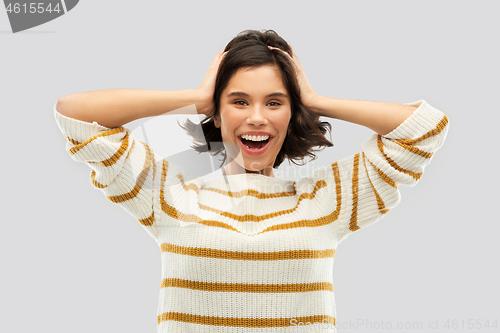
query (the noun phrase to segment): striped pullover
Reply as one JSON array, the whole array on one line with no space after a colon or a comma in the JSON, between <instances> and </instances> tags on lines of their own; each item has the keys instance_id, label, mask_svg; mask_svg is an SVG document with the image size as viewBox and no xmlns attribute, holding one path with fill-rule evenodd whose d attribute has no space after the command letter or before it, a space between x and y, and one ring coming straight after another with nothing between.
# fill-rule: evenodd
<instances>
[{"instance_id":1,"label":"striped pullover","mask_svg":"<svg viewBox=\"0 0 500 333\"><path fill-rule=\"evenodd\" d=\"M442 146L448 131L448 119L445 114L429 105L425 100L404 104L418 107L411 116L387 135L373 134L363 145L360 152L312 172L312 176L295 181L255 174L242 174L216 177L208 180L200 177L188 181L180 168L157 156L146 143L135 139L130 129L124 127L110 128L64 116L54 108L55 119L66 139L66 149L73 160L87 163L91 169L90 179L93 186L101 190L108 200L119 205L132 215L156 241L161 252L162 271L157 318L158 333L181 333L320 332L335 332L336 312L332 275L335 251L339 243L349 235L377 221L400 202L399 185L413 186L418 182L436 150Z\"/></svg>"}]
</instances>

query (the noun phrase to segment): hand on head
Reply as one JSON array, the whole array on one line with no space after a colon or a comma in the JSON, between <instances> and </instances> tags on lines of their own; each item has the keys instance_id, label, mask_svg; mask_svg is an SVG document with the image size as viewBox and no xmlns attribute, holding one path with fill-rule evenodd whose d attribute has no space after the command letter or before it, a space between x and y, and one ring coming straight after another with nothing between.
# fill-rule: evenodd
<instances>
[{"instance_id":1,"label":"hand on head","mask_svg":"<svg viewBox=\"0 0 500 333\"><path fill-rule=\"evenodd\" d=\"M218 51L209 68L203 81L199 87L195 90L200 101L199 105L196 105L199 114L204 114L211 117L213 109L213 97L215 89L215 82L219 66L222 60L227 53L228 52Z\"/></svg>"},{"instance_id":2,"label":"hand on head","mask_svg":"<svg viewBox=\"0 0 500 333\"><path fill-rule=\"evenodd\" d=\"M301 100L302 104L307 108L311 107L316 94L310 86L304 72L303 66L301 64L292 46L290 45L292 51L293 57L288 53L276 47L268 46L269 49L273 50L277 50L281 52L287 56L295 66L298 83L299 83Z\"/></svg>"}]
</instances>

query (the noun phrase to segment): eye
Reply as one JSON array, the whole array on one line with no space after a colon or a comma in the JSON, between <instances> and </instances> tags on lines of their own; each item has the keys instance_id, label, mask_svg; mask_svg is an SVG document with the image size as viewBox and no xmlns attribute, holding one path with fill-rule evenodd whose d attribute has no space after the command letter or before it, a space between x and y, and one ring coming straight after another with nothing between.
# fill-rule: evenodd
<instances>
[{"instance_id":1,"label":"eye","mask_svg":"<svg viewBox=\"0 0 500 333\"><path fill-rule=\"evenodd\" d=\"M239 105L245 105L246 103L246 101L242 100L237 100L239 101L235 101L234 104ZM241 104L242 103L244 104Z\"/></svg>"},{"instance_id":2,"label":"eye","mask_svg":"<svg viewBox=\"0 0 500 333\"><path fill-rule=\"evenodd\" d=\"M275 104L270 106L277 106L282 105L280 103L276 102L269 102L269 104L273 104L273 103Z\"/></svg>"}]
</instances>

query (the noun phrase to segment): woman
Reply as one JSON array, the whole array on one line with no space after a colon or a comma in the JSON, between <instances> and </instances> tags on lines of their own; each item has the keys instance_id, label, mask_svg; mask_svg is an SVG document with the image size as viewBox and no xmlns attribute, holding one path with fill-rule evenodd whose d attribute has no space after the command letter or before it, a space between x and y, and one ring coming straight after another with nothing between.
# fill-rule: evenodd
<instances>
[{"instance_id":1,"label":"woman","mask_svg":"<svg viewBox=\"0 0 500 333\"><path fill-rule=\"evenodd\" d=\"M300 62L290 46L272 30L262 32L250 30L241 33L217 54L202 83L196 90L156 91L126 89L89 92L63 96L55 107L55 118L68 141L67 148L74 160L87 162L92 169L91 178L93 185L103 191L109 200L122 206L139 221L159 245L162 252L162 279L158 312L158 332L294 332L301 326L309 326L311 332L334 332L336 319L332 280L333 258L338 244L350 234L375 222L399 203L398 185L414 186L434 153L444 142L448 128L448 117L423 100L404 104L336 99L317 95L309 85ZM124 124L140 118L176 113L179 108L194 104L198 113L208 116L202 122L202 131L196 131L196 125L189 123L185 127L198 144L196 150L224 154L223 176L205 181L202 177L187 182L182 170L163 159L157 158L146 143L135 140ZM376 132L363 146L363 150L295 182L274 177L273 170L286 158L290 160L313 156L313 147L332 145L325 137L327 123L319 122L319 116L339 119L369 127ZM133 169L142 169L139 177L134 177Z\"/></svg>"}]
</instances>

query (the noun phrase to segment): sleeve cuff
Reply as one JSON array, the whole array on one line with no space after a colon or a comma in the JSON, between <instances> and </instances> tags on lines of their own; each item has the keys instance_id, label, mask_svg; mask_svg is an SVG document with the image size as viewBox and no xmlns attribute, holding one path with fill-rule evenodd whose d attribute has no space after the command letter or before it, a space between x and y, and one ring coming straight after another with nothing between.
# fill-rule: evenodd
<instances>
[{"instance_id":1,"label":"sleeve cuff","mask_svg":"<svg viewBox=\"0 0 500 333\"><path fill-rule=\"evenodd\" d=\"M110 128L100 125L96 122L91 123L69 117L62 114L58 112L56 108L57 102L56 102L53 107L55 119L60 129L64 135L76 141L83 142L103 132L111 130Z\"/></svg>"},{"instance_id":2,"label":"sleeve cuff","mask_svg":"<svg viewBox=\"0 0 500 333\"><path fill-rule=\"evenodd\" d=\"M431 106L424 100L417 100L419 101L408 103L402 103L405 105L410 105L417 106L417 108L410 117L409 117L395 129L387 134L382 136L391 139L412 139L420 137L427 133L431 129L433 128L446 117L444 113Z\"/></svg>"}]
</instances>

